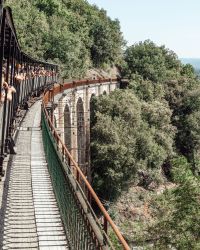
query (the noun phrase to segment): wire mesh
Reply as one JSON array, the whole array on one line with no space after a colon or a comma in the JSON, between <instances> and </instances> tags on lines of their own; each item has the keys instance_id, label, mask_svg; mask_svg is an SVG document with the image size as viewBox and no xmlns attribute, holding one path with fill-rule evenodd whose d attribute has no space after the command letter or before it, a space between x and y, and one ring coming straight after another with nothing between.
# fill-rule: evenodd
<instances>
[{"instance_id":1,"label":"wire mesh","mask_svg":"<svg viewBox=\"0 0 200 250\"><path fill-rule=\"evenodd\" d=\"M48 164L49 171L51 176L54 189L65 229L71 249L90 250L107 249L111 249L104 241L103 236L99 227L95 221L92 217L93 217L87 204L84 202L84 193L81 189L80 185L74 180L72 171L69 165L67 165L65 161L62 160L62 156L58 150L58 146L50 131L43 112L42 117L42 124L43 140L46 157ZM85 200L87 200L86 196Z\"/></svg>"}]
</instances>

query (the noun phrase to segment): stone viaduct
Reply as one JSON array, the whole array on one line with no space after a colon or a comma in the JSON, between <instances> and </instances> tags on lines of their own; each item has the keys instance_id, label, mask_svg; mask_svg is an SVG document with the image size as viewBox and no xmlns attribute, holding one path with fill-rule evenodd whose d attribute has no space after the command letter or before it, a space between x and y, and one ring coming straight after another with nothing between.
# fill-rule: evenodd
<instances>
[{"instance_id":1,"label":"stone viaduct","mask_svg":"<svg viewBox=\"0 0 200 250\"><path fill-rule=\"evenodd\" d=\"M67 147L74 159L79 165L85 175L90 181L90 117L91 101L93 96L98 96L104 94L108 94L115 89L120 87L119 81L115 80L107 80L104 82L99 81L92 84L85 84L81 86L76 86L76 82L74 82L73 87L65 90L60 94L56 94L54 101L56 107L54 111L54 123L62 139L65 143Z\"/></svg>"}]
</instances>

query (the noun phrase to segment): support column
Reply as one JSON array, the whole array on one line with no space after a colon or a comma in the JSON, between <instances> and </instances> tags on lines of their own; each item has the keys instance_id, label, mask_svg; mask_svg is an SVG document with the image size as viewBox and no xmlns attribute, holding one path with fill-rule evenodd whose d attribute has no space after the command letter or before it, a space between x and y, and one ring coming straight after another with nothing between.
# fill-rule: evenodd
<instances>
[{"instance_id":1,"label":"support column","mask_svg":"<svg viewBox=\"0 0 200 250\"><path fill-rule=\"evenodd\" d=\"M89 90L89 86L87 86L85 90L85 123L85 137L86 135L85 144L85 158L86 162L85 163L86 171L86 175L87 177L89 182L91 182L91 174L90 157L90 99Z\"/></svg>"},{"instance_id":2,"label":"support column","mask_svg":"<svg viewBox=\"0 0 200 250\"><path fill-rule=\"evenodd\" d=\"M77 144L77 120L76 103L76 90L72 90L71 103L71 116L72 121L71 125L72 127L71 131L72 135L71 138L72 138L71 140L72 150L71 152L72 156L76 162L78 161L77 148L78 147Z\"/></svg>"},{"instance_id":3,"label":"support column","mask_svg":"<svg viewBox=\"0 0 200 250\"><path fill-rule=\"evenodd\" d=\"M58 102L58 124L57 122L58 126L58 127L61 132L61 136L63 143L64 141L64 135L65 131L64 124L64 106L65 104L63 102L63 98L61 98Z\"/></svg>"}]
</instances>

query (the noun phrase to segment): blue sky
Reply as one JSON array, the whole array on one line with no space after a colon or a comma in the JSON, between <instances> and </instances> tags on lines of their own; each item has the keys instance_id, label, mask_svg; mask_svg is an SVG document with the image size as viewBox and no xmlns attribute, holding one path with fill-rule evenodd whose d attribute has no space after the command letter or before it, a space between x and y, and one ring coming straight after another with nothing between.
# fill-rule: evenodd
<instances>
[{"instance_id":1,"label":"blue sky","mask_svg":"<svg viewBox=\"0 0 200 250\"><path fill-rule=\"evenodd\" d=\"M118 18L121 24L121 28L125 38L129 45L139 41L143 41L147 39L150 39L159 45L163 44L174 51L180 57L189 57L200 58L200 0L88 0L89 3L95 4L102 8L104 8L112 19Z\"/></svg>"}]
</instances>

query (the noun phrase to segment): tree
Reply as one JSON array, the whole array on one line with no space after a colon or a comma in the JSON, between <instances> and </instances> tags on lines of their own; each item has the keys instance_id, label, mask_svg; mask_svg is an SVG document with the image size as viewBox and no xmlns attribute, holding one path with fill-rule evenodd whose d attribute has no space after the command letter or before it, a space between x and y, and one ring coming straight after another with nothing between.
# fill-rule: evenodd
<instances>
[{"instance_id":1,"label":"tree","mask_svg":"<svg viewBox=\"0 0 200 250\"><path fill-rule=\"evenodd\" d=\"M35 8L31 1L23 0L13 2L12 0L9 0L5 2L12 7L12 12L13 12L16 29L20 45L23 51L33 56L33 57L41 59L46 46L44 38L45 34L49 32L49 25L46 17L44 13Z\"/></svg>"},{"instance_id":2,"label":"tree","mask_svg":"<svg viewBox=\"0 0 200 250\"><path fill-rule=\"evenodd\" d=\"M16 28L21 46L24 51L34 57L56 63L61 67L62 76L68 78L75 78L84 76L88 68L92 66L101 66L106 65L110 66L119 63L122 54L121 49L123 45L123 39L118 20L111 20L107 15L105 11L89 4L88 2L81 0L18 0L20 1L7 0L6 3L8 6L12 7Z\"/></svg>"},{"instance_id":3,"label":"tree","mask_svg":"<svg viewBox=\"0 0 200 250\"><path fill-rule=\"evenodd\" d=\"M93 43L91 49L91 54L93 59L94 65L98 67L103 65L103 63L104 63L108 64L117 62L118 59L122 53L121 52L121 47L123 43L122 35L121 34L120 30L119 23L117 20L108 22L107 20L103 20L103 21L100 19L95 21L90 32L90 37L93 39Z\"/></svg>"},{"instance_id":4,"label":"tree","mask_svg":"<svg viewBox=\"0 0 200 250\"><path fill-rule=\"evenodd\" d=\"M103 95L97 100L95 114L96 123L93 123L94 127L91 128L92 132L91 136L92 140L91 147L91 153L93 177L93 183L95 188L101 196L108 198L112 198L120 192L123 185L129 178L135 174L136 170L136 165L135 158L136 152L135 148L136 142L136 134L138 133L141 122L141 113L140 115L141 106L136 97L130 93L119 91L114 92L116 93L112 93L110 97Z\"/></svg>"},{"instance_id":5,"label":"tree","mask_svg":"<svg viewBox=\"0 0 200 250\"><path fill-rule=\"evenodd\" d=\"M46 34L46 42L47 48L43 56L45 60L49 60L53 61L57 58L57 62L60 66L60 70L62 73L63 77L67 78L71 78L82 77L90 64L89 52L84 45L83 41L81 41L80 37L74 33L70 32L67 26L63 26L63 21L61 17L52 16L49 21L50 29L51 29L51 33Z\"/></svg>"},{"instance_id":6,"label":"tree","mask_svg":"<svg viewBox=\"0 0 200 250\"><path fill-rule=\"evenodd\" d=\"M119 90L112 93L108 96L103 95L98 98L94 106L94 117L91 123L92 127L91 140L91 153L93 176L93 183L95 188L100 195L105 198L115 198L128 183L138 176L139 171L144 171L149 179L155 179L156 172L162 165L166 158L170 156L173 152L172 148L174 132L174 128L170 123L171 112L167 104L163 104L158 102L147 103L139 100L134 93L129 90Z\"/></svg>"},{"instance_id":7,"label":"tree","mask_svg":"<svg viewBox=\"0 0 200 250\"><path fill-rule=\"evenodd\" d=\"M125 53L125 66L123 72L129 77L131 82L129 88L133 90L141 100L148 102L155 100L163 103L167 102L172 111L171 122L176 129L175 144L175 152L179 154L183 154L193 166L193 172L199 173L199 156L198 154L200 146L200 142L198 136L198 115L200 110L199 101L199 81L192 66L188 64L186 65L182 65L175 54L175 53L167 49L163 46L157 46L151 41L148 40L129 47Z\"/></svg>"},{"instance_id":8,"label":"tree","mask_svg":"<svg viewBox=\"0 0 200 250\"><path fill-rule=\"evenodd\" d=\"M193 173L198 175L200 168L199 162L200 158L199 152L200 146L200 129L199 125L200 119L200 90L198 86L195 90L189 91L188 90L187 95L184 96L182 104L175 118L176 125L178 129L178 132L176 138L176 145L179 151L188 159L191 164L192 169Z\"/></svg>"},{"instance_id":9,"label":"tree","mask_svg":"<svg viewBox=\"0 0 200 250\"><path fill-rule=\"evenodd\" d=\"M59 10L61 6L61 5L58 0L37 0L33 2L35 6L40 10L38 11L41 11L45 13L46 13L47 16L51 16L55 14L57 14L57 13Z\"/></svg>"},{"instance_id":10,"label":"tree","mask_svg":"<svg viewBox=\"0 0 200 250\"><path fill-rule=\"evenodd\" d=\"M126 67L124 70L124 74L130 78L132 74L138 74L142 76L146 80L150 80L154 82L158 82L162 81L177 71L180 67L180 62L175 54L171 51L167 49L163 46L157 46L149 40L145 40L147 41L137 43L127 48L125 52L125 57Z\"/></svg>"},{"instance_id":11,"label":"tree","mask_svg":"<svg viewBox=\"0 0 200 250\"><path fill-rule=\"evenodd\" d=\"M151 236L154 241L154 246L157 249L169 249L173 248L182 250L183 249L199 249L200 245L200 212L199 208L200 204L200 186L199 177L195 177L191 171L191 167L188 163L184 157L180 158L174 159L173 163L173 180L177 183L177 187L172 190L165 192L162 196L158 198L156 202L159 209L159 214L155 223L148 230Z\"/></svg>"}]
</instances>

